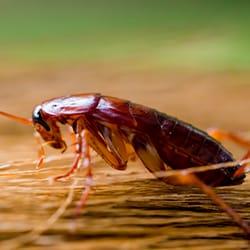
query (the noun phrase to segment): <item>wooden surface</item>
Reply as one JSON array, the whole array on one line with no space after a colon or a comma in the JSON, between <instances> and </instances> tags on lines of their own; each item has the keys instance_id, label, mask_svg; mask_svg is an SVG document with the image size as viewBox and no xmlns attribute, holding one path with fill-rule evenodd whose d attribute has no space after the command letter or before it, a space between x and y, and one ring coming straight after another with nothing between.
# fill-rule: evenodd
<instances>
[{"instance_id":1,"label":"wooden surface","mask_svg":"<svg viewBox=\"0 0 250 250\"><path fill-rule=\"evenodd\" d=\"M87 205L82 211L79 218L75 218L75 206L80 197L84 180L83 170L66 182L49 183L50 178L66 171L72 162L72 155L61 156L57 151L48 150L48 154L58 156L46 164L43 169L37 171L31 161L36 160L36 147L32 137L32 130L0 118L0 190L0 245L2 249L139 249L248 249L248 245L241 232L211 201L196 188L176 187L166 185L152 178L139 161L129 163L127 171L117 171L108 166L99 158L94 157L95 187L92 191ZM227 129L249 131L250 123L248 116L250 86L243 83L248 82L249 75L245 73L208 74L149 72L128 72L123 69L108 69L97 66L79 66L75 68L61 69L29 69L17 71L12 70L10 74L1 74L1 94L0 106L2 110L28 116L33 106L43 100L54 96L80 92L100 92L129 99L158 109L195 124L202 128L217 126ZM249 176L243 185L217 189L217 192L245 218L249 220L250 215ZM60 218L46 230L48 219L65 201L70 192L73 199ZM230 144L226 144L238 157L244 151ZM39 237L28 233L33 230L40 230L45 229ZM73 182L76 186L72 189Z\"/></svg>"}]
</instances>

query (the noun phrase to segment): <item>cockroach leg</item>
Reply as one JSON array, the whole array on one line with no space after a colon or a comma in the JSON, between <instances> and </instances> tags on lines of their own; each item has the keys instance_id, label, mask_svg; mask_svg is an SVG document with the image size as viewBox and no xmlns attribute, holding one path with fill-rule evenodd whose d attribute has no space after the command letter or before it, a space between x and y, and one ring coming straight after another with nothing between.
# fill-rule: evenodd
<instances>
[{"instance_id":1,"label":"cockroach leg","mask_svg":"<svg viewBox=\"0 0 250 250\"><path fill-rule=\"evenodd\" d=\"M98 154L106 161L109 165L118 170L122 170L126 169L127 163L126 158L127 160L127 156L122 156L126 159L123 159L120 155L116 153L118 151L113 151L113 143L111 140L109 146L104 139L100 136L96 127L95 124L92 124L88 121L86 121L87 128L87 136L89 139L89 144L94 150Z\"/></svg>"},{"instance_id":2,"label":"cockroach leg","mask_svg":"<svg viewBox=\"0 0 250 250\"><path fill-rule=\"evenodd\" d=\"M78 168L79 164L79 163L81 159L82 158L80 153L76 153L76 155L73 163L72 166L69 171L65 174L58 176L54 177L54 180L57 181L63 179L65 179L71 176L75 171Z\"/></svg>"},{"instance_id":3,"label":"cockroach leg","mask_svg":"<svg viewBox=\"0 0 250 250\"><path fill-rule=\"evenodd\" d=\"M93 179L92 174L90 174L88 175L87 173L86 178L86 179L83 192L82 193L81 197L77 203L76 210L76 215L79 215L81 210L86 204L91 190ZM89 173L89 171L87 172Z\"/></svg>"},{"instance_id":4,"label":"cockroach leg","mask_svg":"<svg viewBox=\"0 0 250 250\"><path fill-rule=\"evenodd\" d=\"M207 165L235 161L231 153L219 143L211 138L208 134L196 128L185 122L151 108L120 99L94 93L92 94L81 94L55 98L44 102L33 110L32 119L28 119L0 111L0 115L26 125L33 126L47 144L56 149L66 150L66 144L62 137L58 123L71 126L76 137L76 145L73 138L73 143L76 147L75 158L71 169L65 174L54 178L57 180L71 176L81 163L86 168L87 176L86 186L81 199L81 204L85 204L91 188L92 176L89 147L93 148L106 162L114 168L120 170L126 169L128 159L135 151L148 170L167 183L177 185L193 185L198 187L231 216L236 223L249 235L249 226L220 198L214 192L206 183L218 186L239 184L243 182L247 166L245 161L242 165L236 164L231 171L226 171L223 167L219 170L208 169L199 176L184 170L176 171L180 174L168 176L157 175L158 172L167 171L167 164L174 170L179 169L180 165L184 169L200 166L200 164ZM216 129L209 129L209 134L219 140L228 139L246 148L248 152L243 159L250 159L250 141L238 134ZM45 152L42 143L39 153L38 167L42 165L45 157ZM188 156L191 160L186 162ZM199 154L196 153L199 148Z\"/></svg>"},{"instance_id":5,"label":"cockroach leg","mask_svg":"<svg viewBox=\"0 0 250 250\"><path fill-rule=\"evenodd\" d=\"M220 197L219 197L211 187L207 185L203 182L197 177L193 174L187 174L186 175L185 170L181 170L179 173L175 174L164 179L164 182L171 185L181 185L185 186L187 185L191 186L195 186L201 189L202 192L204 193L217 205L231 217L234 222L245 232L248 238L250 237L250 226L243 220L239 214L235 211Z\"/></svg>"},{"instance_id":6,"label":"cockroach leg","mask_svg":"<svg viewBox=\"0 0 250 250\"><path fill-rule=\"evenodd\" d=\"M245 233L248 239L250 239L250 227L247 222L242 219L240 215L225 202L221 197L217 195L213 189L209 186L207 185L198 178L194 176L195 178L194 184L202 190L210 199L224 211L228 214L228 216L232 218L232 219Z\"/></svg>"},{"instance_id":7,"label":"cockroach leg","mask_svg":"<svg viewBox=\"0 0 250 250\"><path fill-rule=\"evenodd\" d=\"M244 148L249 149L250 149L250 140L241 135L237 134L238 133L223 130L215 128L211 128L207 130L208 134L212 137L220 141L223 140L229 140L235 143Z\"/></svg>"},{"instance_id":8,"label":"cockroach leg","mask_svg":"<svg viewBox=\"0 0 250 250\"><path fill-rule=\"evenodd\" d=\"M125 144L126 148L126 149L128 156L129 161L136 161L138 157L137 156L134 150L134 148L130 145L132 144L127 143Z\"/></svg>"},{"instance_id":9,"label":"cockroach leg","mask_svg":"<svg viewBox=\"0 0 250 250\"><path fill-rule=\"evenodd\" d=\"M89 130L85 129L82 134L83 140L82 148L83 156L83 161L82 163L83 167L87 169L85 187L82 194L77 206L77 214L78 214L80 210L86 203L93 184L93 177L91 165L90 149L90 145L96 152L102 156L102 158L112 166L117 169L124 169L124 164L123 159L110 149L112 151L109 151L107 146L103 140L98 135L92 127L90 132ZM112 142L108 145L111 146Z\"/></svg>"},{"instance_id":10,"label":"cockroach leg","mask_svg":"<svg viewBox=\"0 0 250 250\"><path fill-rule=\"evenodd\" d=\"M123 160L123 164L125 165L127 163L128 159L128 155L125 143L123 139L121 134L118 129L114 126L111 128L104 126L100 126L99 128L102 135L107 145L112 152L119 158Z\"/></svg>"},{"instance_id":11,"label":"cockroach leg","mask_svg":"<svg viewBox=\"0 0 250 250\"><path fill-rule=\"evenodd\" d=\"M97 127L101 130L99 130L108 146L114 154L123 159L124 162L127 162L128 160L135 161L137 157L135 152L133 148L127 139L118 128L114 125L110 126L105 126L101 125Z\"/></svg>"},{"instance_id":12,"label":"cockroach leg","mask_svg":"<svg viewBox=\"0 0 250 250\"><path fill-rule=\"evenodd\" d=\"M86 168L86 178L83 192L82 193L80 200L78 202L76 210L76 211L77 216L80 212L82 207L85 206L86 203L93 184L93 177L91 165L91 159L89 141L89 133L85 128L82 133L82 158L83 156L82 166L85 170Z\"/></svg>"},{"instance_id":13,"label":"cockroach leg","mask_svg":"<svg viewBox=\"0 0 250 250\"><path fill-rule=\"evenodd\" d=\"M109 151L107 147L104 143L104 142L99 140L91 134L89 132L89 143L92 148L110 165L114 168L118 170L124 170L126 167L126 163L124 163L124 161L113 153L114 152Z\"/></svg>"},{"instance_id":14,"label":"cockroach leg","mask_svg":"<svg viewBox=\"0 0 250 250\"><path fill-rule=\"evenodd\" d=\"M249 163L245 163L241 165L236 171L233 176L233 177L237 177L243 175L246 171L246 169L249 165ZM250 158L250 150L248 150L246 154L243 156L242 160L245 160Z\"/></svg>"},{"instance_id":15,"label":"cockroach leg","mask_svg":"<svg viewBox=\"0 0 250 250\"><path fill-rule=\"evenodd\" d=\"M232 141L242 147L247 149L248 150L246 154L243 156L241 160L245 160L250 158L250 140L241 135L240 135L236 133L223 130L215 128L212 128L207 131L209 135L218 140L228 140ZM243 174L244 174L245 170L248 165L248 163L244 163L246 164L242 164L240 168L234 173L233 177L237 177Z\"/></svg>"},{"instance_id":16,"label":"cockroach leg","mask_svg":"<svg viewBox=\"0 0 250 250\"><path fill-rule=\"evenodd\" d=\"M82 158L83 156L82 166L83 168L87 168L87 172L89 167L90 168L91 157L90 153L89 138L89 133L85 128L82 133Z\"/></svg>"},{"instance_id":17,"label":"cockroach leg","mask_svg":"<svg viewBox=\"0 0 250 250\"><path fill-rule=\"evenodd\" d=\"M76 153L74 161L71 168L70 169L67 173L56 177L54 177L55 182L56 181L62 179L64 179L70 177L75 171L78 167L82 158L82 137L81 133L77 134L76 135L76 141L77 139L76 148Z\"/></svg>"}]
</instances>

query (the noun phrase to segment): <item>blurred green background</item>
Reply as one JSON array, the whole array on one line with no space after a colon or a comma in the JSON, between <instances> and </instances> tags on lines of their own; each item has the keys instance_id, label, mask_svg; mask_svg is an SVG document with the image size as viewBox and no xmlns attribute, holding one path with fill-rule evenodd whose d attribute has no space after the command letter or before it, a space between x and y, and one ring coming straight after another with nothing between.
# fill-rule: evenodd
<instances>
[{"instance_id":1,"label":"blurred green background","mask_svg":"<svg viewBox=\"0 0 250 250\"><path fill-rule=\"evenodd\" d=\"M66 1L0 0L0 50L1 64L8 63L25 63L29 64L44 63L76 63L81 62L124 63L131 64L135 67L195 69L206 70L248 70L250 66L250 13L250 1L234 1L228 0L212 1L158 0L154 1L144 0L123 1L119 0Z\"/></svg>"}]
</instances>

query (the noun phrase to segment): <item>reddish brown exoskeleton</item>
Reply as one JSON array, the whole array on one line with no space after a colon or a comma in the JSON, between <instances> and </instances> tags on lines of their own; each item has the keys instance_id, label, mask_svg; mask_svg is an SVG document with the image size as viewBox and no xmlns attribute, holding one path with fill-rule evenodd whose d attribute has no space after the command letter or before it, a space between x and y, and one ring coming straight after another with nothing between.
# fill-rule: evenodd
<instances>
[{"instance_id":1,"label":"reddish brown exoskeleton","mask_svg":"<svg viewBox=\"0 0 250 250\"><path fill-rule=\"evenodd\" d=\"M75 138L76 148L76 154L74 162L69 172L64 175L56 177L56 180L70 176L81 164L86 168L88 180L81 201L84 205L89 192L92 178L89 147L93 148L107 163L116 169L125 170L129 157L128 146L129 144L148 170L157 176L158 172L167 171L167 166L173 169L186 169L192 167L235 161L232 156L221 144L206 133L184 122L153 109L124 100L97 94L79 94L47 100L34 109L32 120L19 117L3 112L1 114L24 124L33 125L38 134L53 148L65 150L66 144L61 135L58 123L69 125ZM181 171L171 176L159 178L168 184L179 185L190 185L197 186L205 193L233 219L244 231L250 238L250 226L215 193L211 187L241 184L245 177L244 172L246 165L236 165L231 168L221 168L214 170L208 170L198 173L185 173ZM216 130L211 131L213 137L230 139L250 149L250 142L234 134ZM41 165L44 157L44 151L41 147L39 165ZM250 156L249 150L245 158Z\"/></svg>"}]
</instances>

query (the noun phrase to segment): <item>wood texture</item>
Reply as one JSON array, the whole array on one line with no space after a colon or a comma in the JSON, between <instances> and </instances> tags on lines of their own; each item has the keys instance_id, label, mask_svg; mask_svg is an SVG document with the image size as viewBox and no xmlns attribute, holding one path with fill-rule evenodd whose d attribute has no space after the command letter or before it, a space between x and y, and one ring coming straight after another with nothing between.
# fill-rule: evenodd
<instances>
[{"instance_id":1,"label":"wood texture","mask_svg":"<svg viewBox=\"0 0 250 250\"><path fill-rule=\"evenodd\" d=\"M74 199L58 221L47 231L28 245L19 246L19 249L155 249L203 249L207 250L222 249L248 249L248 245L241 232L210 200L197 189L191 188L168 186L154 179L139 162L129 163L127 171L115 171L98 158L94 158L95 168L95 188L92 192L87 206L82 212L80 218L74 219L75 204L80 197L84 181L82 170L76 177L79 181L74 191ZM250 103L248 82L250 75L233 73L222 74L198 74L186 73L180 74L157 72L128 72L94 66L81 66L67 69L36 69L14 72L1 78L1 109L21 115L30 115L32 108L46 98L71 93L97 91L146 104L185 120L203 128L214 126L235 130L249 131L250 121L246 115ZM73 180L50 184L48 178L65 172L71 164L71 157L65 159L56 151L47 150L49 155L57 155L59 159L46 164L44 168L38 171L33 164L28 163L26 159L36 160L36 146L33 140L31 129L0 119L0 220L0 249L6 249L31 230L45 224L49 218L65 200ZM217 192L245 218L249 220L250 215L249 174L244 184L238 186L218 188ZM237 158L244 151L230 144L226 144ZM19 166L9 165L9 161L18 161ZM22 89L23 95L17 95ZM68 81L76 84L69 85ZM222 82L232 83L227 85Z\"/></svg>"}]
</instances>

